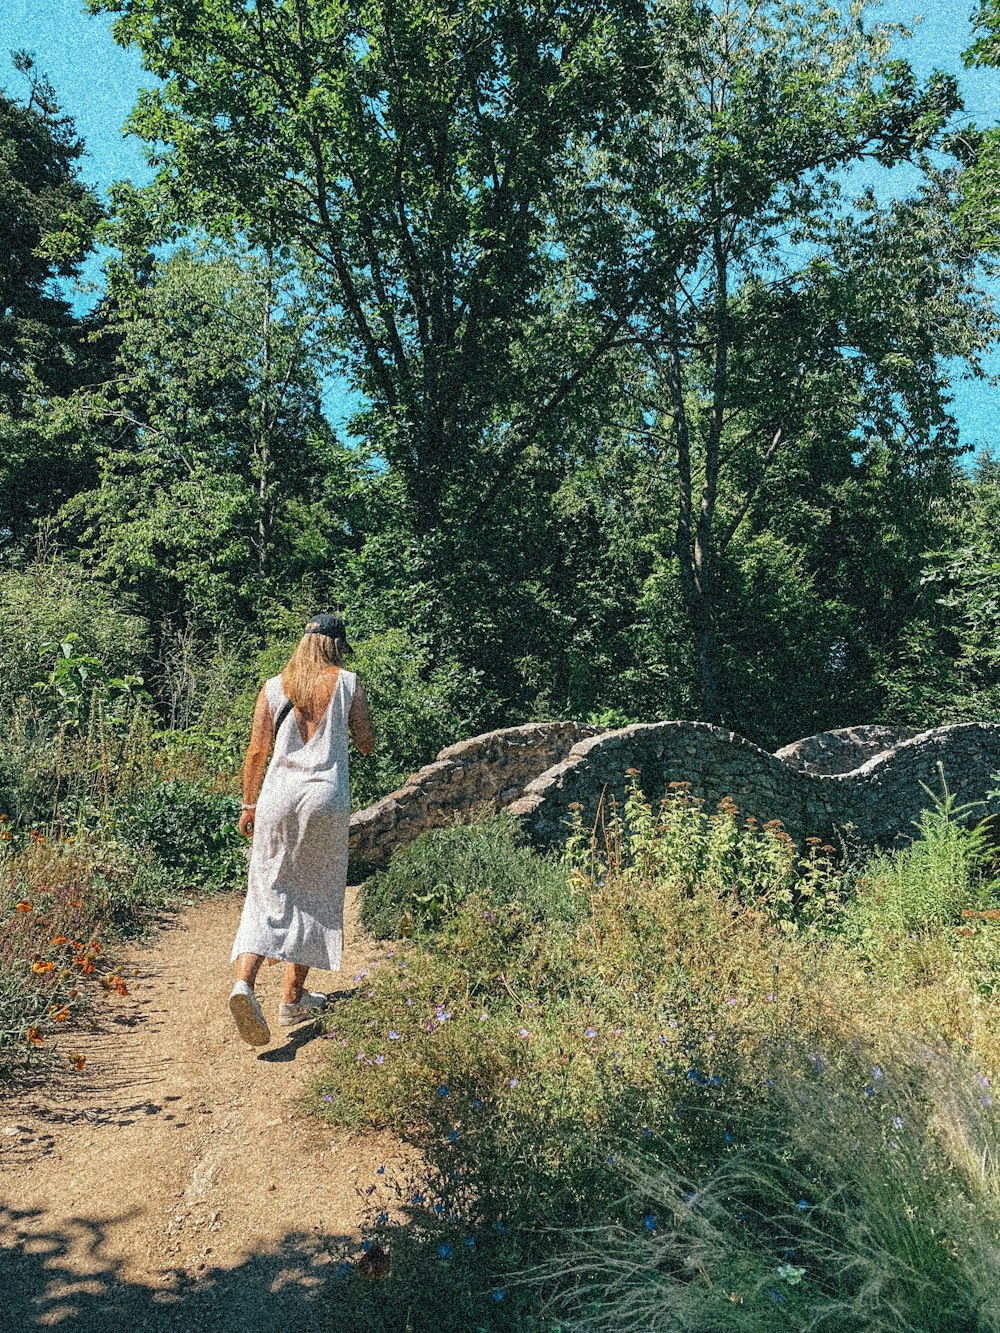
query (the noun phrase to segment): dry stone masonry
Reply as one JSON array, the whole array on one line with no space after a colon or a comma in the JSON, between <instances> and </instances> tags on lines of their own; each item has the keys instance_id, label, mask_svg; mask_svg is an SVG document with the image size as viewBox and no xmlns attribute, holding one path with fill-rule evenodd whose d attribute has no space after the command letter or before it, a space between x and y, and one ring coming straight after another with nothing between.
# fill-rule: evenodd
<instances>
[{"instance_id":1,"label":"dry stone masonry","mask_svg":"<svg viewBox=\"0 0 1000 1333\"><path fill-rule=\"evenodd\" d=\"M668 721L607 730L569 722L531 725L492 732L449 747L396 791L351 818L351 868L355 879L386 865L392 852L423 830L505 807L519 819L538 847L552 847L565 837L570 804L580 803L585 821L596 819L602 801L623 799L630 769L649 798L658 799L672 782L685 782L712 807L725 796L733 799L743 813L764 820L780 819L794 838L848 833L857 843L887 845L907 837L929 800L926 788L940 794L943 780L960 803L979 802L976 814L1000 814L1000 769L1000 724L966 723L915 733L881 727L853 727L806 738L771 755L735 733L704 723Z\"/></svg>"}]
</instances>

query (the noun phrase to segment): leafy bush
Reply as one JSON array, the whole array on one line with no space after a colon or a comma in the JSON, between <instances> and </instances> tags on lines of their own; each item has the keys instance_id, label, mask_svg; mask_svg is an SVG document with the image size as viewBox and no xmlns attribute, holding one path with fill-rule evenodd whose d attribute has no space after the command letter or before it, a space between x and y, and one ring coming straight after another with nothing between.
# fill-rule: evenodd
<instances>
[{"instance_id":1,"label":"leafy bush","mask_svg":"<svg viewBox=\"0 0 1000 1333\"><path fill-rule=\"evenodd\" d=\"M371 877L361 889L361 918L366 930L377 939L396 938L435 927L472 894L489 894L497 903L521 903L536 917L561 919L574 913L572 885L565 869L526 846L515 822L506 816L465 825L456 825L426 831L396 853L387 869Z\"/></svg>"},{"instance_id":2,"label":"leafy bush","mask_svg":"<svg viewBox=\"0 0 1000 1333\"><path fill-rule=\"evenodd\" d=\"M983 872L992 854L989 830L984 822L970 828L967 821L972 806L958 806L946 788L941 799L928 792L933 804L923 812L917 826L919 837L909 846L896 852L876 854L862 870L845 920L846 927L869 940L930 931L947 924L958 925L963 911L988 907L996 886L985 881Z\"/></svg>"},{"instance_id":3,"label":"leafy bush","mask_svg":"<svg viewBox=\"0 0 1000 1333\"><path fill-rule=\"evenodd\" d=\"M175 780L151 785L130 803L114 810L113 825L117 837L131 848L150 853L162 872L173 877L179 890L195 887L205 890L221 890L237 886L246 874L245 844L237 830L240 803L236 798L208 792L194 784Z\"/></svg>"}]
</instances>

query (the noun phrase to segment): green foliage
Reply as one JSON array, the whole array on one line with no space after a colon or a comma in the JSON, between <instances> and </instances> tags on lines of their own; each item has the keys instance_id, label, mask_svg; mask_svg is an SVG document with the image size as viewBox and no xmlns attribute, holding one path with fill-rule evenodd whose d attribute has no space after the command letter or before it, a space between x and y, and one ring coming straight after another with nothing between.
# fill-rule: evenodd
<instances>
[{"instance_id":1,"label":"green foliage","mask_svg":"<svg viewBox=\"0 0 1000 1333\"><path fill-rule=\"evenodd\" d=\"M440 1330L662 1327L748 1333L815 1323L836 1331L947 1327L981 1333L996 1310L992 1254L999 1215L991 1164L999 1131L987 1086L1000 1057L984 974L996 960L994 911L963 935L922 921L885 923L891 968L841 928L841 902L855 876L836 871L825 848L799 852L775 825L761 830L726 805L710 815L676 787L656 808L633 790L625 809L606 818L599 840L579 824L570 837L557 912L531 905L538 873L528 868L520 893L488 875L411 941L395 942L364 975L364 987L329 1017L329 1066L314 1090L312 1108L343 1126L389 1126L417 1145L421 1166L394 1180L381 1172L371 1180L369 1237L392 1250L392 1271L372 1308L369 1289L347 1264L331 1330L346 1329L363 1311L372 1330L398 1330L410 1316ZM495 858L495 844L483 828L450 830L413 851L413 868L447 886L465 883L473 857ZM920 826L934 846L896 854L902 870L942 858L940 818L931 811Z\"/></svg>"},{"instance_id":2,"label":"green foliage","mask_svg":"<svg viewBox=\"0 0 1000 1333\"><path fill-rule=\"evenodd\" d=\"M928 791L934 805L921 814L916 842L900 851L877 854L864 866L845 916L845 927L876 944L902 935L931 931L947 925L958 925L963 912L988 907L998 886L983 881L993 853L988 822L969 824L974 805L958 806L942 780L943 795L939 797Z\"/></svg>"},{"instance_id":3,"label":"green foliage","mask_svg":"<svg viewBox=\"0 0 1000 1333\"><path fill-rule=\"evenodd\" d=\"M112 815L114 835L140 854L149 854L179 890L196 889L214 891L236 888L246 876L245 844L236 827L239 816L239 801L234 797L207 792L191 783L174 780L151 785L131 802L115 807Z\"/></svg>"},{"instance_id":4,"label":"green foliage","mask_svg":"<svg viewBox=\"0 0 1000 1333\"><path fill-rule=\"evenodd\" d=\"M0 693L0 708L8 717L18 704L31 698L36 682L50 671L51 645L72 644L72 656L88 663L86 670L108 680L139 676L148 647L148 625L132 606L66 558L58 557L0 570ZM70 664L61 670L77 677L72 692L78 701L87 690L78 668L72 666L70 657L62 659Z\"/></svg>"},{"instance_id":5,"label":"green foliage","mask_svg":"<svg viewBox=\"0 0 1000 1333\"><path fill-rule=\"evenodd\" d=\"M533 919L561 920L576 910L567 870L539 856L524 844L515 823L506 816L469 825L458 825L426 831L397 852L387 869L369 878L361 888L360 913L364 928L378 940L417 933L425 937L470 896L483 896L500 903L519 904Z\"/></svg>"}]
</instances>

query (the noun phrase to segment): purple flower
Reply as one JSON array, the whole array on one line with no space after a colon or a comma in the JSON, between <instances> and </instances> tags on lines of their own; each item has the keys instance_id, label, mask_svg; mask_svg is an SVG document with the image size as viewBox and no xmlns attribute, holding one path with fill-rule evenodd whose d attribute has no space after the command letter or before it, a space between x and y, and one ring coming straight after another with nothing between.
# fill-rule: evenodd
<instances>
[{"instance_id":1,"label":"purple flower","mask_svg":"<svg viewBox=\"0 0 1000 1333\"><path fill-rule=\"evenodd\" d=\"M495 914L491 911L487 909L482 912L482 918L487 922L492 924L495 920Z\"/></svg>"},{"instance_id":2,"label":"purple flower","mask_svg":"<svg viewBox=\"0 0 1000 1333\"><path fill-rule=\"evenodd\" d=\"M449 1095L449 1088L447 1084L443 1084L438 1087L437 1093L439 1097L445 1097Z\"/></svg>"},{"instance_id":3,"label":"purple flower","mask_svg":"<svg viewBox=\"0 0 1000 1333\"><path fill-rule=\"evenodd\" d=\"M398 1031L394 1029L390 1029L388 1036L389 1040L395 1041L400 1039L400 1035Z\"/></svg>"},{"instance_id":4,"label":"purple flower","mask_svg":"<svg viewBox=\"0 0 1000 1333\"><path fill-rule=\"evenodd\" d=\"M519 1030L519 1036L523 1039L527 1039L530 1035L528 1030L522 1026Z\"/></svg>"},{"instance_id":5,"label":"purple flower","mask_svg":"<svg viewBox=\"0 0 1000 1333\"><path fill-rule=\"evenodd\" d=\"M385 1060L384 1054L377 1054L375 1058L375 1064L379 1066L383 1065Z\"/></svg>"},{"instance_id":6,"label":"purple flower","mask_svg":"<svg viewBox=\"0 0 1000 1333\"><path fill-rule=\"evenodd\" d=\"M597 1035L596 1030L591 1027L587 1027L584 1031L584 1036L590 1040L594 1039Z\"/></svg>"},{"instance_id":7,"label":"purple flower","mask_svg":"<svg viewBox=\"0 0 1000 1333\"><path fill-rule=\"evenodd\" d=\"M485 1011L480 1014L479 1021L484 1022L488 1020L489 1014Z\"/></svg>"},{"instance_id":8,"label":"purple flower","mask_svg":"<svg viewBox=\"0 0 1000 1333\"><path fill-rule=\"evenodd\" d=\"M727 998L726 1003L729 1006L735 1006L738 1002L736 997L731 996Z\"/></svg>"},{"instance_id":9,"label":"purple flower","mask_svg":"<svg viewBox=\"0 0 1000 1333\"><path fill-rule=\"evenodd\" d=\"M516 1089L519 1085L519 1081L516 1077L512 1077L510 1081L509 1085L511 1089Z\"/></svg>"},{"instance_id":10,"label":"purple flower","mask_svg":"<svg viewBox=\"0 0 1000 1333\"><path fill-rule=\"evenodd\" d=\"M877 1065L872 1067L872 1076L873 1080L878 1081L883 1078L883 1070Z\"/></svg>"},{"instance_id":11,"label":"purple flower","mask_svg":"<svg viewBox=\"0 0 1000 1333\"><path fill-rule=\"evenodd\" d=\"M388 1222L388 1214L385 1212L381 1212L376 1219L376 1225L385 1226Z\"/></svg>"},{"instance_id":12,"label":"purple flower","mask_svg":"<svg viewBox=\"0 0 1000 1333\"><path fill-rule=\"evenodd\" d=\"M331 1094L324 1094L323 1100L328 1103L332 1103L334 1099Z\"/></svg>"},{"instance_id":13,"label":"purple flower","mask_svg":"<svg viewBox=\"0 0 1000 1333\"><path fill-rule=\"evenodd\" d=\"M897 1115L898 1116L893 1117L892 1124L894 1128L898 1131L903 1129L903 1121L901 1117Z\"/></svg>"},{"instance_id":14,"label":"purple flower","mask_svg":"<svg viewBox=\"0 0 1000 1333\"><path fill-rule=\"evenodd\" d=\"M770 993L766 995L765 1000L770 1003L776 1002L777 997L775 993Z\"/></svg>"}]
</instances>

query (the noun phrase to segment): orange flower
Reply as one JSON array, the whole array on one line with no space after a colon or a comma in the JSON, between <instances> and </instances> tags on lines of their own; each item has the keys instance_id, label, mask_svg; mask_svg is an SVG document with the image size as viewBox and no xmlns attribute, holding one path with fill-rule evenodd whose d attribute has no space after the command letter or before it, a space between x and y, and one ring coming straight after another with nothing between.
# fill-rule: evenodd
<instances>
[{"instance_id":1,"label":"orange flower","mask_svg":"<svg viewBox=\"0 0 1000 1333\"><path fill-rule=\"evenodd\" d=\"M82 1072L85 1066L86 1058L78 1053L74 1053L69 1056L69 1061L72 1067L76 1069L77 1072Z\"/></svg>"},{"instance_id":2,"label":"orange flower","mask_svg":"<svg viewBox=\"0 0 1000 1333\"><path fill-rule=\"evenodd\" d=\"M126 984L122 978L117 974L111 978L110 985L120 996L124 997L128 996L129 992Z\"/></svg>"},{"instance_id":3,"label":"orange flower","mask_svg":"<svg viewBox=\"0 0 1000 1333\"><path fill-rule=\"evenodd\" d=\"M3 829L0 833L0 840L7 842L13 840L13 835L8 829Z\"/></svg>"},{"instance_id":4,"label":"orange flower","mask_svg":"<svg viewBox=\"0 0 1000 1333\"><path fill-rule=\"evenodd\" d=\"M59 946L68 943L68 938L64 935L57 935L51 938L51 944L54 946Z\"/></svg>"},{"instance_id":5,"label":"orange flower","mask_svg":"<svg viewBox=\"0 0 1000 1333\"><path fill-rule=\"evenodd\" d=\"M70 900L67 905L72 908L81 908L83 905L81 900Z\"/></svg>"},{"instance_id":6,"label":"orange flower","mask_svg":"<svg viewBox=\"0 0 1000 1333\"><path fill-rule=\"evenodd\" d=\"M79 962L80 970L85 974L89 974L94 972L95 966L92 960L88 957L83 957Z\"/></svg>"},{"instance_id":7,"label":"orange flower","mask_svg":"<svg viewBox=\"0 0 1000 1333\"><path fill-rule=\"evenodd\" d=\"M32 910L32 903L27 900L21 900L16 905L16 910L22 912L28 912Z\"/></svg>"},{"instance_id":8,"label":"orange flower","mask_svg":"<svg viewBox=\"0 0 1000 1333\"><path fill-rule=\"evenodd\" d=\"M30 831L29 836L31 840L37 843L44 843L46 840L45 836L38 830L34 829Z\"/></svg>"},{"instance_id":9,"label":"orange flower","mask_svg":"<svg viewBox=\"0 0 1000 1333\"><path fill-rule=\"evenodd\" d=\"M5 824L9 821L9 816L5 813L0 814L0 825Z\"/></svg>"},{"instance_id":10,"label":"orange flower","mask_svg":"<svg viewBox=\"0 0 1000 1333\"><path fill-rule=\"evenodd\" d=\"M41 1045L44 1040L44 1036L40 1029L33 1025L27 1028L26 1033L27 1040L34 1045Z\"/></svg>"},{"instance_id":11,"label":"orange flower","mask_svg":"<svg viewBox=\"0 0 1000 1333\"><path fill-rule=\"evenodd\" d=\"M95 954L99 955L101 952L101 948L99 944L96 940L92 940L89 946L90 950Z\"/></svg>"},{"instance_id":12,"label":"orange flower","mask_svg":"<svg viewBox=\"0 0 1000 1333\"><path fill-rule=\"evenodd\" d=\"M52 961L44 960L36 960L32 965L32 970L37 974L43 974L53 971L55 966Z\"/></svg>"},{"instance_id":13,"label":"orange flower","mask_svg":"<svg viewBox=\"0 0 1000 1333\"><path fill-rule=\"evenodd\" d=\"M64 1022L68 1020L70 1016L70 1009L66 1006L50 1009L50 1017L57 1022Z\"/></svg>"}]
</instances>

